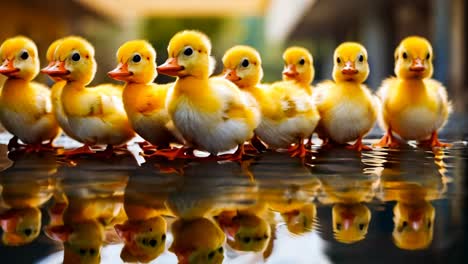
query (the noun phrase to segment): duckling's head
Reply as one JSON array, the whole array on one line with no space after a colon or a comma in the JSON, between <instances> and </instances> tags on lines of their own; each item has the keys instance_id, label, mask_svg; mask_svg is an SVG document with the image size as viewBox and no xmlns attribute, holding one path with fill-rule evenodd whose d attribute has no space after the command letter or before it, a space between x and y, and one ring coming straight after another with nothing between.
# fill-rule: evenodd
<instances>
[{"instance_id":1,"label":"duckling's head","mask_svg":"<svg viewBox=\"0 0 468 264\"><path fill-rule=\"evenodd\" d=\"M417 205L410 205L398 202L394 208L394 217L393 219L394 223L393 238L395 243L399 248L411 250L415 250L427 248L431 244L433 237L435 214L435 209L429 202L425 201L421 204Z\"/></svg>"},{"instance_id":2,"label":"duckling's head","mask_svg":"<svg viewBox=\"0 0 468 264\"><path fill-rule=\"evenodd\" d=\"M312 55L310 53L307 49L300 47L289 47L283 54L283 59L285 64L283 72L282 72L284 80L291 80L296 81L303 84L308 85L313 81L315 74Z\"/></svg>"},{"instance_id":3,"label":"duckling's head","mask_svg":"<svg viewBox=\"0 0 468 264\"><path fill-rule=\"evenodd\" d=\"M3 230L2 240L5 245L13 246L17 246L27 244L31 242L38 237L41 229L41 213L39 209L34 207L30 207L26 208L16 209L11 209L5 212L0 214L0 225Z\"/></svg>"},{"instance_id":4,"label":"duckling's head","mask_svg":"<svg viewBox=\"0 0 468 264\"><path fill-rule=\"evenodd\" d=\"M165 249L166 233L166 222L164 218L159 216L139 221L126 221L125 223L116 225L115 228L118 234L124 241L125 245L121 253L121 258L126 262L142 262L147 263L158 257Z\"/></svg>"},{"instance_id":5,"label":"duckling's head","mask_svg":"<svg viewBox=\"0 0 468 264\"><path fill-rule=\"evenodd\" d=\"M59 39L58 39L51 43L48 49L46 54L46 58L48 62L48 65L43 69L47 69L53 66L56 62L55 56L55 52L58 46L62 43L63 39L63 38ZM54 81L58 81L62 79L58 78L51 77Z\"/></svg>"},{"instance_id":6,"label":"duckling's head","mask_svg":"<svg viewBox=\"0 0 468 264\"><path fill-rule=\"evenodd\" d=\"M41 72L48 74L52 77L56 77L64 79L70 82L77 82L85 85L90 83L94 77L97 67L97 65L94 56L94 48L88 41L80 37L68 37L58 44L55 53L56 62L53 66L42 69Z\"/></svg>"},{"instance_id":7,"label":"duckling's head","mask_svg":"<svg viewBox=\"0 0 468 264\"><path fill-rule=\"evenodd\" d=\"M241 88L246 87L251 87L257 85L263 77L263 70L261 64L261 58L259 53L252 47L239 45L231 48L226 51L222 60L224 67L225 78L231 81Z\"/></svg>"},{"instance_id":8,"label":"duckling's head","mask_svg":"<svg viewBox=\"0 0 468 264\"><path fill-rule=\"evenodd\" d=\"M271 228L267 221L253 213L247 212L224 211L215 218L218 224L224 231L227 237L227 242L230 247L236 250L242 251L263 252L268 245L271 235Z\"/></svg>"},{"instance_id":9,"label":"duckling's head","mask_svg":"<svg viewBox=\"0 0 468 264\"><path fill-rule=\"evenodd\" d=\"M345 42L340 45L335 49L334 56L334 60L333 77L336 82L342 82L344 81L362 83L367 79L369 72L368 57L366 49L361 44L352 42Z\"/></svg>"},{"instance_id":10,"label":"duckling's head","mask_svg":"<svg viewBox=\"0 0 468 264\"><path fill-rule=\"evenodd\" d=\"M141 83L145 84L150 83L157 77L156 64L156 52L149 42L143 40L133 40L125 43L117 50L117 60L119 63L117 67L108 73L109 77L118 80L134 83Z\"/></svg>"},{"instance_id":11,"label":"duckling's head","mask_svg":"<svg viewBox=\"0 0 468 264\"><path fill-rule=\"evenodd\" d=\"M395 60L395 68L394 70L397 77L407 79L422 79L431 77L433 72L433 67L432 63L433 51L430 42L424 38L415 36L404 38L396 49L394 54Z\"/></svg>"},{"instance_id":12,"label":"duckling's head","mask_svg":"<svg viewBox=\"0 0 468 264\"><path fill-rule=\"evenodd\" d=\"M96 264L100 263L101 255L101 249L104 239L104 229L102 225L96 221L87 221L68 225L48 226L45 230L46 235L52 239L63 243L64 249L64 259L63 263L85 263Z\"/></svg>"},{"instance_id":13,"label":"duckling's head","mask_svg":"<svg viewBox=\"0 0 468 264\"><path fill-rule=\"evenodd\" d=\"M191 76L199 78L205 78L209 76L211 72L210 66L212 66L210 61L211 43L208 37L204 34L200 32L191 30L187 30L175 34L170 41L168 47L168 55L169 57L165 63L157 68L158 72L167 75L171 76L186 77Z\"/></svg>"},{"instance_id":14,"label":"duckling's head","mask_svg":"<svg viewBox=\"0 0 468 264\"><path fill-rule=\"evenodd\" d=\"M198 218L189 220L180 219L175 221L171 227L174 240L169 250L174 253L175 253L178 258L179 264L209 264L222 263L224 258L224 251L223 246L225 239L224 233L222 231L215 223L208 219L204 218Z\"/></svg>"},{"instance_id":15,"label":"duckling's head","mask_svg":"<svg viewBox=\"0 0 468 264\"><path fill-rule=\"evenodd\" d=\"M281 215L286 224L289 231L294 234L299 235L303 234L312 230L314 226L314 222L316 218L316 206L313 204L306 204L301 207L295 210L290 211L281 213Z\"/></svg>"},{"instance_id":16,"label":"duckling's head","mask_svg":"<svg viewBox=\"0 0 468 264\"><path fill-rule=\"evenodd\" d=\"M15 78L27 80L29 81L35 78L39 71L40 64L38 56L38 51L34 42L28 38L21 36L8 39L0 46L0 73L10 78Z\"/></svg>"},{"instance_id":17,"label":"duckling's head","mask_svg":"<svg viewBox=\"0 0 468 264\"><path fill-rule=\"evenodd\" d=\"M337 241L348 244L357 242L364 239L367 233L369 224L371 219L371 214L369 209L364 205L359 203L350 205L346 204L335 204L332 209L332 213L333 227L335 237Z\"/></svg>"}]
</instances>

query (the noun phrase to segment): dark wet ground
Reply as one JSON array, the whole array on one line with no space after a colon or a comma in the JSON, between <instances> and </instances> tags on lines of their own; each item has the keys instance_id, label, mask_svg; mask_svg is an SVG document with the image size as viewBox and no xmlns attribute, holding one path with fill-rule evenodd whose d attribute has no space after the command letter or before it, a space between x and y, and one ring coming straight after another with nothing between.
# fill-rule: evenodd
<instances>
[{"instance_id":1,"label":"dark wet ground","mask_svg":"<svg viewBox=\"0 0 468 264\"><path fill-rule=\"evenodd\" d=\"M411 144L399 150L377 150L360 153L343 149L320 150L317 146L304 161L290 157L285 153L268 152L245 160L242 164L229 162L196 162L178 161L170 162L160 159L145 160L139 156L136 145L132 146L133 152L122 153L110 159L88 158L62 160L49 153L31 154L6 153L6 145L0 145L0 220L2 228L2 242L0 246L0 263L60 263L64 260L69 261L82 259L85 263L92 263L100 258L102 263L143 262L176 263L178 257L189 256L192 261L196 258L201 263L230 263L468 263L466 247L468 240L467 228L468 210L466 200L467 187L465 179L468 150L466 143L467 136L453 130L442 136L453 144L452 148L444 150L422 150ZM371 137L366 143L375 142L375 135ZM61 143L72 145L64 138Z\"/></svg>"}]
</instances>

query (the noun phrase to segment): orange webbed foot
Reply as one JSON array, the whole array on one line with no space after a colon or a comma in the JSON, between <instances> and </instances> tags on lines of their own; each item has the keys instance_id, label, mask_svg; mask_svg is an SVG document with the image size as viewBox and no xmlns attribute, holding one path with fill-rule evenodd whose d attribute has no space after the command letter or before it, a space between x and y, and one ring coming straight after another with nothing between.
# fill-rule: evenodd
<instances>
[{"instance_id":1,"label":"orange webbed foot","mask_svg":"<svg viewBox=\"0 0 468 264\"><path fill-rule=\"evenodd\" d=\"M452 144L448 143L444 143L438 140L438 134L435 130L431 135L431 137L429 140L421 141L419 144L420 147L440 148L447 148L452 146Z\"/></svg>"},{"instance_id":2,"label":"orange webbed foot","mask_svg":"<svg viewBox=\"0 0 468 264\"><path fill-rule=\"evenodd\" d=\"M64 151L64 152L60 154L60 156L69 157L73 157L83 155L87 155L94 154L97 152L93 150L92 150L90 146L86 144L81 147L71 150Z\"/></svg>"},{"instance_id":3,"label":"orange webbed foot","mask_svg":"<svg viewBox=\"0 0 468 264\"><path fill-rule=\"evenodd\" d=\"M180 148L176 148L168 149L156 150L154 153L150 154L146 154L142 153L141 155L146 158L157 157L164 157L168 159L168 160L183 159L193 159L197 158L193 153L194 148L186 147L182 147Z\"/></svg>"},{"instance_id":4,"label":"orange webbed foot","mask_svg":"<svg viewBox=\"0 0 468 264\"><path fill-rule=\"evenodd\" d=\"M362 142L362 138L361 137L356 140L356 142L352 145L346 146L347 149L359 151L371 151L372 149L372 148L368 146L363 144Z\"/></svg>"},{"instance_id":5,"label":"orange webbed foot","mask_svg":"<svg viewBox=\"0 0 468 264\"><path fill-rule=\"evenodd\" d=\"M291 157L295 157L304 158L306 155L308 151L305 146L303 142L303 140L301 140L298 144L289 148L288 151L289 152Z\"/></svg>"},{"instance_id":6,"label":"orange webbed foot","mask_svg":"<svg viewBox=\"0 0 468 264\"><path fill-rule=\"evenodd\" d=\"M382 148L399 148L400 146L399 140L393 136L392 131L389 129L385 135L380 139L380 141L372 145L373 147Z\"/></svg>"}]
</instances>

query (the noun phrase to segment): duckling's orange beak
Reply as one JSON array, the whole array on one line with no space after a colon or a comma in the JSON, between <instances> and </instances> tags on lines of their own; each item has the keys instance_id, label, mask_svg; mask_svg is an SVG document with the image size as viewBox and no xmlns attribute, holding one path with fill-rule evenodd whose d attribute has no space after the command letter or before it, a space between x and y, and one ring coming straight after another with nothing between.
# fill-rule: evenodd
<instances>
[{"instance_id":1,"label":"duckling's orange beak","mask_svg":"<svg viewBox=\"0 0 468 264\"><path fill-rule=\"evenodd\" d=\"M16 73L20 71L19 69L14 67L14 61L12 60L6 59L0 67L0 74L2 74L8 77L15 75Z\"/></svg>"},{"instance_id":2,"label":"duckling's orange beak","mask_svg":"<svg viewBox=\"0 0 468 264\"><path fill-rule=\"evenodd\" d=\"M296 66L294 64L290 64L283 70L282 74L290 78L293 78L299 74L296 69Z\"/></svg>"},{"instance_id":3,"label":"duckling's orange beak","mask_svg":"<svg viewBox=\"0 0 468 264\"><path fill-rule=\"evenodd\" d=\"M16 231L16 227L19 221L19 216L17 212L10 210L0 215L0 225L2 228L4 232L11 233Z\"/></svg>"},{"instance_id":4,"label":"duckling's orange beak","mask_svg":"<svg viewBox=\"0 0 468 264\"><path fill-rule=\"evenodd\" d=\"M425 67L421 59L420 58L416 58L412 60L412 65L410 67L410 71L417 72L421 72L425 70Z\"/></svg>"},{"instance_id":5,"label":"duckling's orange beak","mask_svg":"<svg viewBox=\"0 0 468 264\"><path fill-rule=\"evenodd\" d=\"M422 227L423 223L423 216L422 212L412 212L414 213L410 213L408 220L410 220L407 222L409 222L413 230L417 231Z\"/></svg>"},{"instance_id":6,"label":"duckling's orange beak","mask_svg":"<svg viewBox=\"0 0 468 264\"><path fill-rule=\"evenodd\" d=\"M165 63L157 67L157 71L162 74L172 76L178 76L179 72L184 69L184 67L178 64L177 59L175 58L169 58Z\"/></svg>"},{"instance_id":7,"label":"duckling's orange beak","mask_svg":"<svg viewBox=\"0 0 468 264\"><path fill-rule=\"evenodd\" d=\"M138 232L138 228L135 226L129 223L124 223L126 224L118 224L114 226L115 230L119 237L125 241L126 243L130 243L132 242L132 238L134 233Z\"/></svg>"},{"instance_id":8,"label":"duckling's orange beak","mask_svg":"<svg viewBox=\"0 0 468 264\"><path fill-rule=\"evenodd\" d=\"M233 82L235 82L241 80L241 79L237 74L235 69L226 69L224 77L225 78L230 81Z\"/></svg>"},{"instance_id":9,"label":"duckling's orange beak","mask_svg":"<svg viewBox=\"0 0 468 264\"><path fill-rule=\"evenodd\" d=\"M49 226L45 228L45 233L52 239L57 241L61 241L63 242L68 241L69 238L73 231L74 230L70 227L65 225L62 225L58 226Z\"/></svg>"},{"instance_id":10,"label":"duckling's orange beak","mask_svg":"<svg viewBox=\"0 0 468 264\"><path fill-rule=\"evenodd\" d=\"M113 79L122 81L126 81L128 78L129 77L133 75L133 73L128 70L128 64L126 63L119 63L119 65L113 70L108 72L108 76Z\"/></svg>"},{"instance_id":11,"label":"duckling's orange beak","mask_svg":"<svg viewBox=\"0 0 468 264\"><path fill-rule=\"evenodd\" d=\"M350 61L347 61L345 64L345 65L342 70L342 74L347 75L354 75L358 73L358 71L355 67L355 66L354 62Z\"/></svg>"},{"instance_id":12,"label":"duckling's orange beak","mask_svg":"<svg viewBox=\"0 0 468 264\"><path fill-rule=\"evenodd\" d=\"M65 62L63 61L57 61L52 66L44 68L41 71L42 73L47 74L52 77L58 77L65 76L71 73L70 72L70 71L65 68Z\"/></svg>"},{"instance_id":13,"label":"duckling's orange beak","mask_svg":"<svg viewBox=\"0 0 468 264\"><path fill-rule=\"evenodd\" d=\"M341 216L343 220L343 226L344 230L348 230L351 226L353 223L355 218L355 214L351 212L347 211L341 213Z\"/></svg>"}]
</instances>

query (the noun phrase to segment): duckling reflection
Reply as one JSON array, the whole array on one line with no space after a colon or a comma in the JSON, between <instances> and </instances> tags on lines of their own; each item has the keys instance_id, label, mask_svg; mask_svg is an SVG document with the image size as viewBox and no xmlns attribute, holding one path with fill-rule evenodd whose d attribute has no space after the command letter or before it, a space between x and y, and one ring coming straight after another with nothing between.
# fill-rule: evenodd
<instances>
[{"instance_id":1,"label":"duckling reflection","mask_svg":"<svg viewBox=\"0 0 468 264\"><path fill-rule=\"evenodd\" d=\"M317 194L321 187L320 181L314 176L310 172L304 163L298 160L286 159L283 153L268 152L263 154L258 163L254 165L252 169L255 173L257 181L260 187L260 192L261 200L268 204L269 209L280 214L288 229L292 234L299 235L312 231L317 223L316 217L317 213L316 205L313 203Z\"/></svg>"},{"instance_id":2,"label":"duckling reflection","mask_svg":"<svg viewBox=\"0 0 468 264\"><path fill-rule=\"evenodd\" d=\"M66 198L58 203L67 201L62 216L63 224L52 224L46 227L45 232L51 238L62 243L64 247L64 263L100 263L101 247L106 243L106 239L115 233L113 226L126 220L126 216L123 207L123 193L130 173L129 168L136 163L132 156L118 156L110 160L82 159L76 160L77 167L67 167L60 170L59 175L63 177L59 187Z\"/></svg>"},{"instance_id":3,"label":"duckling reflection","mask_svg":"<svg viewBox=\"0 0 468 264\"><path fill-rule=\"evenodd\" d=\"M396 205L393 209L394 218L393 216L394 228L392 234L396 246L403 249L412 250L424 249L430 246L433 239L434 225L436 212L430 201L440 199L447 189L443 165L443 151L439 151L434 154L417 149L413 151L399 152L389 152L387 157L388 161L385 165L382 176L382 183L383 187L382 198L385 201L396 201ZM418 167L413 165L418 163Z\"/></svg>"},{"instance_id":4,"label":"duckling reflection","mask_svg":"<svg viewBox=\"0 0 468 264\"><path fill-rule=\"evenodd\" d=\"M332 204L332 224L335 239L342 243L351 244L365 239L371 219L371 212L366 204L373 200L380 183L379 175L375 169L361 159L361 154L347 150L339 149L331 149L327 150L320 150L317 156L317 160L314 167L312 167L312 171L316 173L322 184L323 194L319 198L320 202L324 204Z\"/></svg>"},{"instance_id":5,"label":"duckling reflection","mask_svg":"<svg viewBox=\"0 0 468 264\"><path fill-rule=\"evenodd\" d=\"M3 188L1 195L2 200L6 207L0 213L0 223L3 230L2 241L5 245L16 246L27 244L35 240L40 235L42 214L39 208L51 198L54 191L55 181L53 176L58 168L53 155L49 154L31 154L27 155L21 154L9 155L14 163L10 168L0 172L0 183Z\"/></svg>"},{"instance_id":6,"label":"duckling reflection","mask_svg":"<svg viewBox=\"0 0 468 264\"><path fill-rule=\"evenodd\" d=\"M224 163L203 162L198 164L194 163L184 170L184 175L181 179L175 191L170 194L167 203L168 207L179 219L172 224L172 232L174 240L169 250L177 255L180 263L222 263L224 256L223 245L225 241L225 235L220 227L213 221L212 217L218 215L224 211L229 211L254 206L257 200L257 186L243 174L243 170L235 163L230 162Z\"/></svg>"},{"instance_id":7,"label":"duckling reflection","mask_svg":"<svg viewBox=\"0 0 468 264\"><path fill-rule=\"evenodd\" d=\"M173 215L166 206L166 202L169 194L174 191L179 177L173 174L162 174L157 172L154 168L155 164L149 163L145 163L141 169L131 177L125 190L124 207L128 220L121 224L115 225L115 229L125 244L122 250L121 255L122 260L126 262L149 262L162 254L165 248L167 225L165 218L163 216Z\"/></svg>"}]
</instances>

